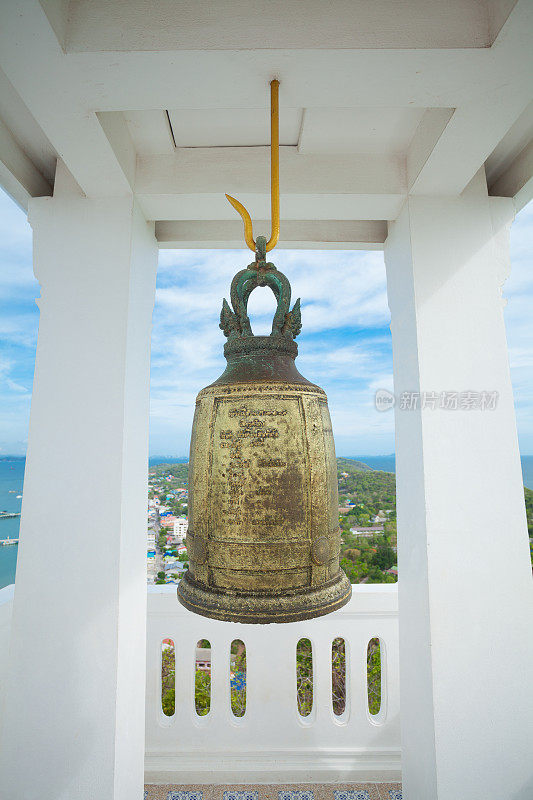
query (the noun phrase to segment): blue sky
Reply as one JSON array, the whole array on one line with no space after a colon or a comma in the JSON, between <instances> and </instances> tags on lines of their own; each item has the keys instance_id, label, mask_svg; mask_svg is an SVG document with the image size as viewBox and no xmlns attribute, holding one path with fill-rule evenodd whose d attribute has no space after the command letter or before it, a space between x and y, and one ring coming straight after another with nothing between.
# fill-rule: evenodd
<instances>
[{"instance_id":1,"label":"blue sky","mask_svg":"<svg viewBox=\"0 0 533 800\"><path fill-rule=\"evenodd\" d=\"M298 368L306 377L322 386L328 394L338 455L376 455L394 452L393 413L378 413L373 406L376 389L392 389L392 355L383 256L381 252L339 251L275 251L271 258L292 282L293 299L302 298L303 331L299 338ZM222 353L224 337L217 325L222 297L228 297L232 275L252 260L250 251L161 251L152 342L150 454L187 455L195 395L223 371L225 363ZM37 331L39 286L33 277L31 261L31 231L23 213L0 189L0 421L0 454L24 454L26 446ZM508 302L505 313L519 434L522 454L533 454L533 327L530 320L533 301L533 273L530 256L533 239L533 203L519 214L512 228L512 273L503 290ZM273 294L267 289L258 289L251 295L249 307L254 333L269 333L274 304Z\"/></svg>"}]
</instances>

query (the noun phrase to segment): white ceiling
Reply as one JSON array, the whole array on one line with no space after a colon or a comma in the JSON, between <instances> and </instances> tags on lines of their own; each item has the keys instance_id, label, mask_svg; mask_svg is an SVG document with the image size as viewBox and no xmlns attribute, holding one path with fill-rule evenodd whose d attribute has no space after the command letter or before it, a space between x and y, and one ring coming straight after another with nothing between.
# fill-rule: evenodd
<instances>
[{"instance_id":1,"label":"white ceiling","mask_svg":"<svg viewBox=\"0 0 533 800\"><path fill-rule=\"evenodd\" d=\"M132 111L124 112L124 117L137 154L142 155L155 155L172 153L175 149L168 117L165 110L144 110L142 111Z\"/></svg>"},{"instance_id":2,"label":"white ceiling","mask_svg":"<svg viewBox=\"0 0 533 800\"><path fill-rule=\"evenodd\" d=\"M280 145L298 147L300 153L313 154L352 154L356 153L392 155L406 153L425 111L421 108L292 108L282 107L280 111ZM268 146L270 139L269 109L266 103L263 109L180 109L167 112L159 110L123 112L137 154L143 156L172 153L175 147L235 147Z\"/></svg>"},{"instance_id":3,"label":"white ceiling","mask_svg":"<svg viewBox=\"0 0 533 800\"><path fill-rule=\"evenodd\" d=\"M320 154L333 153L401 154L406 152L426 109L420 108L306 108L299 152Z\"/></svg>"},{"instance_id":4,"label":"white ceiling","mask_svg":"<svg viewBox=\"0 0 533 800\"><path fill-rule=\"evenodd\" d=\"M266 102L264 108L247 109L243 108L210 110L204 109L188 109L170 110L169 115L177 147L251 146L267 145L270 141L270 113ZM284 108L280 116L280 145L298 145L302 114L302 109Z\"/></svg>"},{"instance_id":5,"label":"white ceiling","mask_svg":"<svg viewBox=\"0 0 533 800\"><path fill-rule=\"evenodd\" d=\"M274 0L266 5L263 0L114 0L11 0L0 4L0 177L6 172L14 187L9 190L24 206L30 197L50 193L56 157L60 158L87 197L135 195L148 219L214 221L235 219L235 212L223 197L227 191L249 205L254 220L269 217L269 80L280 79L281 189L284 220L321 222L394 219L408 195L457 196L485 164L491 193L524 202L531 196L533 146L527 146L533 120L526 110L531 100L533 2L529 0L342 0Z\"/></svg>"}]
</instances>

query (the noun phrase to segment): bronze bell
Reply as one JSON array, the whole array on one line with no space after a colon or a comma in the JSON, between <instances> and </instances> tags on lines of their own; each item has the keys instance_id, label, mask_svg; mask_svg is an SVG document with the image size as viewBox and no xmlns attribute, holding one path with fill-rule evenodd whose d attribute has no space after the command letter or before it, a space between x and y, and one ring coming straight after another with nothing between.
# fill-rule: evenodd
<instances>
[{"instance_id":1,"label":"bronze bell","mask_svg":"<svg viewBox=\"0 0 533 800\"><path fill-rule=\"evenodd\" d=\"M297 345L294 339L301 330L300 301L290 310L291 287L287 278L271 263L266 263L265 238L257 237L256 261L236 274L231 285L232 310L224 299L220 325L227 338L224 351L228 366L218 379L199 393L196 402L189 461L189 525L187 539L189 568L178 586L178 599L190 611L219 620L249 623L291 622L320 616L340 608L351 598L351 585L339 565L340 541L336 460L332 430L325 391L305 379L296 368ZM253 336L247 311L249 295L258 286L270 286L278 303L270 336Z\"/></svg>"}]
</instances>

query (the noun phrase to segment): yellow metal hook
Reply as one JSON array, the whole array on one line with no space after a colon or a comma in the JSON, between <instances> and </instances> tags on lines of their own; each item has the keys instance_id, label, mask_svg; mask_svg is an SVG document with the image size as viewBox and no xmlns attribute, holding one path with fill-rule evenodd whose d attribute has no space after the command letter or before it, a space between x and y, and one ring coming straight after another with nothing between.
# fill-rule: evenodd
<instances>
[{"instance_id":1,"label":"yellow metal hook","mask_svg":"<svg viewBox=\"0 0 533 800\"><path fill-rule=\"evenodd\" d=\"M280 208L279 185L279 81L275 79L270 82L271 94L271 221L272 225L271 236L266 245L266 251L272 250L278 242L280 233ZM246 244L251 250L255 252L255 243L253 236L252 219L243 204L226 193L226 198L241 216L244 223L244 233Z\"/></svg>"}]
</instances>

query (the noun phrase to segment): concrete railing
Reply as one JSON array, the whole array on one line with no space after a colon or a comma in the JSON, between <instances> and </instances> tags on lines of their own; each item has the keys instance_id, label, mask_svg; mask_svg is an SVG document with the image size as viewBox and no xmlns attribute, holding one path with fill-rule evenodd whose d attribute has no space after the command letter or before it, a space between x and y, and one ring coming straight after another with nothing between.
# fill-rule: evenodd
<instances>
[{"instance_id":1,"label":"concrete railing","mask_svg":"<svg viewBox=\"0 0 533 800\"><path fill-rule=\"evenodd\" d=\"M350 603L339 611L319 619L289 624L260 626L218 622L192 614L178 604L175 586L148 587L148 606L146 744L146 781L158 783L233 783L238 782L394 780L400 778L400 753L397 585L357 585ZM313 709L305 718L298 713L296 686L296 646L301 637L312 642L313 662ZM195 648L199 639L208 639L211 645L211 692L210 713L199 717L195 708ZM246 714L236 718L231 711L230 678L230 646L238 638L246 645ZM332 703L332 641L340 636L346 644L346 709L340 717L334 714ZM171 718L163 714L161 702L161 656L163 639L171 639L175 645L175 713ZM367 645L376 636L381 640L381 708L376 716L369 714L367 696Z\"/></svg>"},{"instance_id":2,"label":"concrete railing","mask_svg":"<svg viewBox=\"0 0 533 800\"><path fill-rule=\"evenodd\" d=\"M223 623L193 615L177 602L175 586L148 587L145 781L154 783L317 782L392 780L400 779L400 754L397 585L354 586L352 601L340 611L315 620L290 624L261 626ZM296 681L296 645L301 638L309 638L313 647L313 708L308 717L300 717L297 706ZM231 711L229 662L231 642L238 638L246 644L246 714L238 719ZM210 713L199 717L195 709L195 648L199 639L208 639L211 645L211 692ZM346 709L340 717L334 714L332 704L332 641L339 636L346 642ZM375 717L369 713L367 698L367 646L371 638L381 639L381 709ZM164 638L175 642L175 714L171 717L164 716L161 703L161 657ZM11 618L13 586L0 590L0 702L2 692Z\"/></svg>"}]
</instances>

